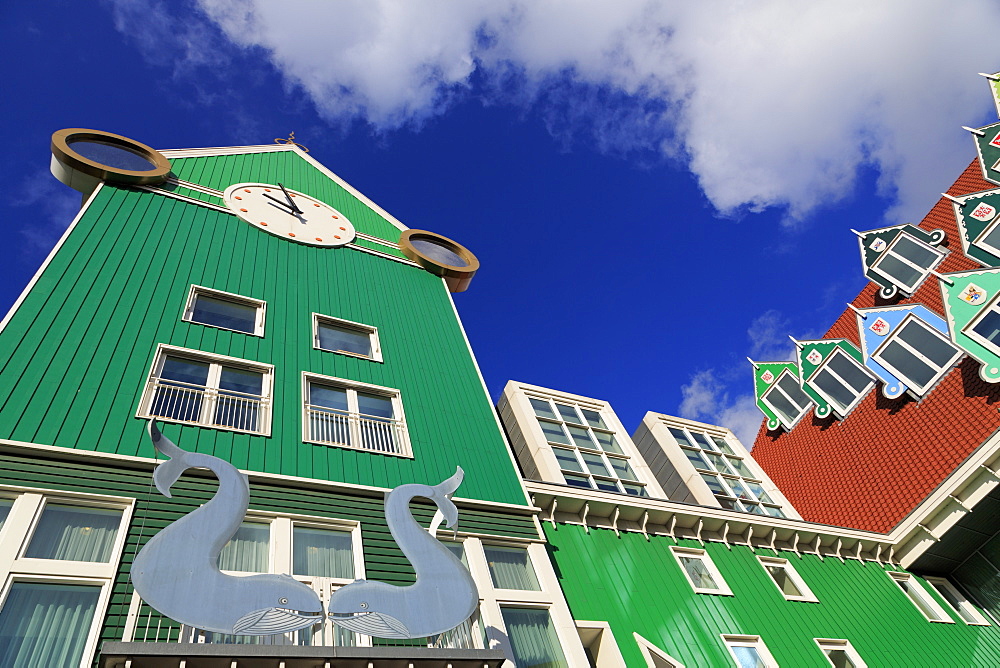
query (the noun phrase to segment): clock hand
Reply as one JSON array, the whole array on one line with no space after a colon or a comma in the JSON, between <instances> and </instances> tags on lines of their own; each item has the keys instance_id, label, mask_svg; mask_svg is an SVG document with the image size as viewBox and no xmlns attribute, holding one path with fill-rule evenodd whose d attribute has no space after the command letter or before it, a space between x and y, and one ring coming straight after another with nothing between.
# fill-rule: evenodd
<instances>
[{"instance_id":1,"label":"clock hand","mask_svg":"<svg viewBox=\"0 0 1000 668\"><path fill-rule=\"evenodd\" d=\"M298 209L280 200L265 193L261 193L264 197L269 199L283 207L285 209L294 214L297 213L301 214L302 212Z\"/></svg>"},{"instance_id":2,"label":"clock hand","mask_svg":"<svg viewBox=\"0 0 1000 668\"><path fill-rule=\"evenodd\" d=\"M297 206L292 199L288 192L282 184L278 183L278 185L284 193L287 200L291 209L295 212L300 214L303 213Z\"/></svg>"}]
</instances>

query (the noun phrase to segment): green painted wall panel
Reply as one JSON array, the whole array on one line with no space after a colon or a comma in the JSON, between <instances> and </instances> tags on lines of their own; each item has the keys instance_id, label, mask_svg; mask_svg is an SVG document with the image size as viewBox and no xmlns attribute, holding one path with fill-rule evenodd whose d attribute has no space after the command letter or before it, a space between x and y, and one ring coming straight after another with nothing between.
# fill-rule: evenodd
<instances>
[{"instance_id":1,"label":"green painted wall panel","mask_svg":"<svg viewBox=\"0 0 1000 668\"><path fill-rule=\"evenodd\" d=\"M102 632L102 641L121 641L132 593L128 573L133 557L145 542L161 529L206 502L214 495L217 485L214 477L186 474L172 487L173 499L164 498L153 488L151 471L124 463L117 465L94 461L73 461L36 452L0 450L0 485L11 485L23 488L121 496L136 499L136 506ZM413 570L392 539L385 522L383 499L355 496L327 490L304 488L294 483L281 484L253 479L251 483L250 510L298 514L361 522L367 579L406 585L415 579ZM462 509L460 517L462 531L512 538L538 538L531 516L498 515L487 511ZM433 516L433 506L414 503L412 509L415 517L426 526Z\"/></svg>"},{"instance_id":2,"label":"green painted wall panel","mask_svg":"<svg viewBox=\"0 0 1000 668\"><path fill-rule=\"evenodd\" d=\"M244 182L281 183L291 189L305 193L331 205L346 215L358 231L396 243L400 235L400 230L371 208L293 151L276 152L202 157L179 158L171 160L172 171L179 179L222 191L234 184Z\"/></svg>"},{"instance_id":3,"label":"green painted wall panel","mask_svg":"<svg viewBox=\"0 0 1000 668\"><path fill-rule=\"evenodd\" d=\"M870 667L996 666L1000 650L1000 628L965 625L957 618L954 624L928 622L878 564L779 552L708 543L703 546L735 595L719 596L694 593L670 552L671 538L654 536L648 541L641 534L624 532L618 537L613 531L561 524L554 528L545 523L551 556L575 620L608 621L628 666L646 668L632 633L637 632L688 667L734 665L720 634L759 635L780 666L830 668L813 638L847 639ZM758 561L757 555L786 557L820 602L785 601ZM702 548L696 540L680 540L682 546Z\"/></svg>"},{"instance_id":4,"label":"green painted wall panel","mask_svg":"<svg viewBox=\"0 0 1000 668\"><path fill-rule=\"evenodd\" d=\"M168 424L163 430L185 448L225 458L241 468L387 487L410 482L436 483L453 474L458 464L467 472L458 496L525 504L523 491L442 281L423 270L347 248L325 249L290 243L252 228L233 216L154 194L108 187L102 189L0 336L0 438L120 454L152 456L153 451L136 412L158 343L275 365L271 437ZM415 458L401 458L302 442L302 371L399 389ZM191 283L267 301L265 336L260 338L181 321ZM380 363L312 349L312 312L377 326L385 362Z\"/></svg>"}]
</instances>

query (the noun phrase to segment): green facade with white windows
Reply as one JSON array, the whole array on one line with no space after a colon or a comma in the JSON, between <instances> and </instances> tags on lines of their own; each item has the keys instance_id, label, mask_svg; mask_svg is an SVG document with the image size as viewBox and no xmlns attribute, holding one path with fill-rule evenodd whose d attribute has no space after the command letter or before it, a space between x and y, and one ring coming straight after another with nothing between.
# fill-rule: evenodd
<instances>
[{"instance_id":1,"label":"green facade with white windows","mask_svg":"<svg viewBox=\"0 0 1000 668\"><path fill-rule=\"evenodd\" d=\"M559 523L553 526L545 522L545 533L574 619L607 622L627 667L663 666L721 667L738 665L727 643L740 648L740 637L758 638L778 666L829 668L832 664L815 639L845 640L869 668L909 668L915 666L994 666L1000 653L1000 628L967 623L923 578L911 576L922 593L935 603L925 610L941 619L932 622L888 574L902 570L877 563L779 550L657 535L653 536ZM635 633L656 649L652 653L662 662L648 664ZM767 569L768 564L782 580L783 591ZM691 555L686 572L680 557ZM702 565L706 556L714 570ZM782 570L790 567L794 573L787 575Z\"/></svg>"}]
</instances>

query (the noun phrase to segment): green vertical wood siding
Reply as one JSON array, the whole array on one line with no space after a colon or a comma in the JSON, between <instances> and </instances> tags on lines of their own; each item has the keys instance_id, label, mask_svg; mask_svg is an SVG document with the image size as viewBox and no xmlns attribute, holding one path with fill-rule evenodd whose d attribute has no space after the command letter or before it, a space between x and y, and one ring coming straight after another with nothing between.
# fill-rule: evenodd
<instances>
[{"instance_id":1,"label":"green vertical wood siding","mask_svg":"<svg viewBox=\"0 0 1000 668\"><path fill-rule=\"evenodd\" d=\"M102 631L101 641L121 641L133 590L129 580L129 570L135 554L158 531L209 500L218 488L214 477L185 474L174 486L172 500L160 495L152 485L152 471L125 463L115 465L94 461L73 461L32 452L0 451L0 484L36 489L123 496L137 501ZM392 538L385 521L383 499L255 480L251 481L250 510L307 515L361 522L366 578L402 585L413 582L416 574ZM462 531L509 538L536 539L538 535L531 516L503 515L482 510L461 509L460 522ZM434 506L413 503L412 508L415 517L426 527L433 516Z\"/></svg>"},{"instance_id":2,"label":"green vertical wood siding","mask_svg":"<svg viewBox=\"0 0 1000 668\"><path fill-rule=\"evenodd\" d=\"M244 182L281 183L289 188L312 196L333 206L347 216L358 231L397 243L401 232L370 207L293 151L274 152L202 157L179 158L171 160L172 173L182 180L223 191L231 185Z\"/></svg>"},{"instance_id":3,"label":"green vertical wood siding","mask_svg":"<svg viewBox=\"0 0 1000 668\"><path fill-rule=\"evenodd\" d=\"M734 665L720 634L759 635L781 667L830 667L813 638L847 639L870 668L996 667L1000 656L1000 631L995 627L968 626L955 616L956 624L929 623L878 564L777 552L708 542L703 546L735 595L719 596L694 593L668 548L675 543L668 537L653 537L648 541L641 534L612 531L560 524L554 529L546 522L545 532L550 542L550 553L575 620L608 621L628 667L646 668L632 633L636 632L690 668ZM820 602L785 601L758 561L756 555L786 557ZM696 540L680 540L681 546L702 548Z\"/></svg>"},{"instance_id":4,"label":"green vertical wood siding","mask_svg":"<svg viewBox=\"0 0 1000 668\"><path fill-rule=\"evenodd\" d=\"M166 425L165 432L185 448L221 457L243 469L387 487L410 482L436 483L452 475L459 464L467 474L458 496L519 504L527 502L442 280L420 269L348 248L328 249L295 244L257 230L236 217L152 193L105 187L98 194L0 336L0 438L121 454L153 456L153 448L136 413L157 345L161 343L275 365L272 436L265 437L191 426ZM390 387L400 391L414 457L409 459L302 442L302 371ZM192 283L267 301L265 337L256 337L181 321L182 313ZM315 312L378 327L384 364L313 349L311 314ZM293 155L263 154L261 158L299 159Z\"/></svg>"}]
</instances>

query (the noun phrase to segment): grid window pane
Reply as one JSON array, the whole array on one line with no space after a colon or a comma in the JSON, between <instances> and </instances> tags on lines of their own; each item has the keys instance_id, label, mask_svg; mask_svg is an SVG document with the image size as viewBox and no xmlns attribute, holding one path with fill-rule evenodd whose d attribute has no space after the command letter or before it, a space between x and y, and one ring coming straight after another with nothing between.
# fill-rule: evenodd
<instances>
[{"instance_id":1,"label":"grid window pane","mask_svg":"<svg viewBox=\"0 0 1000 668\"><path fill-rule=\"evenodd\" d=\"M735 457L727 457L728 464L741 476L751 478L755 477L746 465L743 460Z\"/></svg>"},{"instance_id":2,"label":"grid window pane","mask_svg":"<svg viewBox=\"0 0 1000 668\"><path fill-rule=\"evenodd\" d=\"M613 434L605 432L594 431L593 434L600 446L604 451L619 454L624 454Z\"/></svg>"},{"instance_id":3,"label":"grid window pane","mask_svg":"<svg viewBox=\"0 0 1000 668\"><path fill-rule=\"evenodd\" d=\"M556 403L556 407L560 415L564 421L575 424L583 424L583 423L574 407L562 404Z\"/></svg>"},{"instance_id":4,"label":"grid window pane","mask_svg":"<svg viewBox=\"0 0 1000 668\"><path fill-rule=\"evenodd\" d=\"M936 260L938 255L920 242L901 233L891 251L897 254L919 266L925 268L931 267Z\"/></svg>"},{"instance_id":5,"label":"grid window pane","mask_svg":"<svg viewBox=\"0 0 1000 668\"><path fill-rule=\"evenodd\" d=\"M113 547L122 516L122 511L115 509L89 508L47 503L24 555L29 558L51 559L107 563L111 557Z\"/></svg>"},{"instance_id":6,"label":"grid window pane","mask_svg":"<svg viewBox=\"0 0 1000 668\"><path fill-rule=\"evenodd\" d=\"M668 429L671 434L677 442L681 445L686 445L692 447L698 447L690 441L686 433L682 430L670 427Z\"/></svg>"},{"instance_id":7,"label":"grid window pane","mask_svg":"<svg viewBox=\"0 0 1000 668\"><path fill-rule=\"evenodd\" d=\"M539 584L526 549L517 547L511 547L484 545L483 547L488 564L494 586L503 589L508 589L540 591Z\"/></svg>"},{"instance_id":8,"label":"grid window pane","mask_svg":"<svg viewBox=\"0 0 1000 668\"><path fill-rule=\"evenodd\" d=\"M293 526L293 574L305 576L344 578L349 579L354 577L352 537L350 532L297 526Z\"/></svg>"},{"instance_id":9,"label":"grid window pane","mask_svg":"<svg viewBox=\"0 0 1000 668\"><path fill-rule=\"evenodd\" d=\"M394 418L393 405L392 399L385 396L358 392L357 395L359 413L365 416L392 419Z\"/></svg>"},{"instance_id":10,"label":"grid window pane","mask_svg":"<svg viewBox=\"0 0 1000 668\"><path fill-rule=\"evenodd\" d=\"M711 470L711 469L707 462L699 451L682 448L683 453L696 468L706 470Z\"/></svg>"},{"instance_id":11,"label":"grid window pane","mask_svg":"<svg viewBox=\"0 0 1000 668\"><path fill-rule=\"evenodd\" d=\"M1000 345L1000 313L993 307L982 319L973 326L972 331L973 331L990 342Z\"/></svg>"},{"instance_id":12,"label":"grid window pane","mask_svg":"<svg viewBox=\"0 0 1000 668\"><path fill-rule=\"evenodd\" d=\"M764 505L765 512L770 516L782 518L786 517L784 513L777 507Z\"/></svg>"},{"instance_id":13,"label":"grid window pane","mask_svg":"<svg viewBox=\"0 0 1000 668\"><path fill-rule=\"evenodd\" d=\"M543 433L548 441L568 445L572 445L563 430L562 425L545 420L539 419L538 421Z\"/></svg>"},{"instance_id":14,"label":"grid window pane","mask_svg":"<svg viewBox=\"0 0 1000 668\"><path fill-rule=\"evenodd\" d=\"M0 530L2 530L3 526L12 506L13 501L9 499L4 499L0 498Z\"/></svg>"},{"instance_id":15,"label":"grid window pane","mask_svg":"<svg viewBox=\"0 0 1000 668\"><path fill-rule=\"evenodd\" d=\"M904 262L891 254L886 254L877 264L877 268L908 289L912 289L921 279L923 275L921 271Z\"/></svg>"},{"instance_id":16,"label":"grid window pane","mask_svg":"<svg viewBox=\"0 0 1000 668\"><path fill-rule=\"evenodd\" d=\"M776 385L768 389L762 396L762 400L780 415L786 423L791 423L795 421L801 410L797 407L781 392L781 388Z\"/></svg>"},{"instance_id":17,"label":"grid window pane","mask_svg":"<svg viewBox=\"0 0 1000 668\"><path fill-rule=\"evenodd\" d=\"M716 447L704 434L697 432L690 432L695 441L697 446L709 451L714 451Z\"/></svg>"},{"instance_id":18,"label":"grid window pane","mask_svg":"<svg viewBox=\"0 0 1000 668\"><path fill-rule=\"evenodd\" d=\"M682 565L688 578L694 587L704 589L720 589L708 568L702 559L694 556L685 556L679 554L678 558Z\"/></svg>"},{"instance_id":19,"label":"grid window pane","mask_svg":"<svg viewBox=\"0 0 1000 668\"><path fill-rule=\"evenodd\" d=\"M845 353L837 351L829 360L828 365L838 376L857 392L864 390L872 381L870 377L855 360Z\"/></svg>"},{"instance_id":20,"label":"grid window pane","mask_svg":"<svg viewBox=\"0 0 1000 668\"><path fill-rule=\"evenodd\" d=\"M223 549L219 559L219 569L226 570L260 573L268 571L270 530L269 524L262 522L244 522Z\"/></svg>"},{"instance_id":21,"label":"grid window pane","mask_svg":"<svg viewBox=\"0 0 1000 668\"><path fill-rule=\"evenodd\" d=\"M626 493L631 495L638 496L648 496L645 486L624 482L623 481L622 485Z\"/></svg>"},{"instance_id":22,"label":"grid window pane","mask_svg":"<svg viewBox=\"0 0 1000 668\"><path fill-rule=\"evenodd\" d=\"M772 499L768 495L760 484L751 482L747 482L746 484L756 498L765 503L773 503Z\"/></svg>"},{"instance_id":23,"label":"grid window pane","mask_svg":"<svg viewBox=\"0 0 1000 668\"><path fill-rule=\"evenodd\" d=\"M574 451L561 448L553 447L552 450L556 457L561 469L576 472L583 473L583 469L576 456Z\"/></svg>"},{"instance_id":24,"label":"grid window pane","mask_svg":"<svg viewBox=\"0 0 1000 668\"><path fill-rule=\"evenodd\" d=\"M529 398L529 401L537 417L554 419L558 419L558 416L556 415L548 401L533 398Z\"/></svg>"},{"instance_id":25,"label":"grid window pane","mask_svg":"<svg viewBox=\"0 0 1000 668\"><path fill-rule=\"evenodd\" d=\"M580 408L581 411L587 423L592 427L603 429L607 429L606 425L598 412Z\"/></svg>"},{"instance_id":26,"label":"grid window pane","mask_svg":"<svg viewBox=\"0 0 1000 668\"><path fill-rule=\"evenodd\" d=\"M706 455L710 461L720 473L734 473L729 467L724 457L720 454L713 452L705 452Z\"/></svg>"},{"instance_id":27,"label":"grid window pane","mask_svg":"<svg viewBox=\"0 0 1000 668\"><path fill-rule=\"evenodd\" d=\"M372 350L371 333L369 332L329 323L319 322L317 326L317 332L320 349L335 352L347 352L368 357L372 357Z\"/></svg>"},{"instance_id":28,"label":"grid window pane","mask_svg":"<svg viewBox=\"0 0 1000 668\"><path fill-rule=\"evenodd\" d=\"M325 408L344 411L348 411L348 397L346 389L314 384L309 384L310 396L310 404Z\"/></svg>"},{"instance_id":29,"label":"grid window pane","mask_svg":"<svg viewBox=\"0 0 1000 668\"><path fill-rule=\"evenodd\" d=\"M815 377L813 382L819 388L829 397L831 401L837 404L839 408L844 409L852 403L856 397L855 393L838 379L833 376L827 369L822 369Z\"/></svg>"},{"instance_id":30,"label":"grid window pane","mask_svg":"<svg viewBox=\"0 0 1000 668\"><path fill-rule=\"evenodd\" d=\"M798 381L789 373L783 373L781 377L776 384L789 399L800 408L795 411L796 414L803 408L809 405L811 400L801 387Z\"/></svg>"},{"instance_id":31,"label":"grid window pane","mask_svg":"<svg viewBox=\"0 0 1000 668\"><path fill-rule=\"evenodd\" d=\"M569 668L548 611L543 609L501 607L501 612L514 656L516 668Z\"/></svg>"},{"instance_id":32,"label":"grid window pane","mask_svg":"<svg viewBox=\"0 0 1000 668\"><path fill-rule=\"evenodd\" d=\"M607 457L615 473L619 479L624 480L636 481L637 479L627 460L613 457Z\"/></svg>"},{"instance_id":33,"label":"grid window pane","mask_svg":"<svg viewBox=\"0 0 1000 668\"><path fill-rule=\"evenodd\" d=\"M599 449L593 440L591 439L589 430L578 427L567 425L567 428L573 440L574 444L578 447L589 449Z\"/></svg>"},{"instance_id":34,"label":"grid window pane","mask_svg":"<svg viewBox=\"0 0 1000 668\"><path fill-rule=\"evenodd\" d=\"M937 333L931 331L929 327L916 320L910 319L897 336L930 360L938 367L942 367L949 362L957 350L951 344L947 342Z\"/></svg>"},{"instance_id":35,"label":"grid window pane","mask_svg":"<svg viewBox=\"0 0 1000 668\"><path fill-rule=\"evenodd\" d=\"M101 587L92 586L20 582L14 582L0 612L0 665L15 668L77 667L82 661L88 635L100 597Z\"/></svg>"},{"instance_id":36,"label":"grid window pane","mask_svg":"<svg viewBox=\"0 0 1000 668\"><path fill-rule=\"evenodd\" d=\"M619 493L622 491L614 481L595 478L594 481L598 489L605 491Z\"/></svg>"},{"instance_id":37,"label":"grid window pane","mask_svg":"<svg viewBox=\"0 0 1000 668\"><path fill-rule=\"evenodd\" d=\"M564 473L564 478L567 484L573 486L591 489L593 486L591 483L589 478L582 476L573 475Z\"/></svg>"},{"instance_id":38,"label":"grid window pane","mask_svg":"<svg viewBox=\"0 0 1000 668\"><path fill-rule=\"evenodd\" d=\"M727 454L731 455L735 455L735 453L725 440L716 436L712 436L711 439L716 445L719 450Z\"/></svg>"},{"instance_id":39,"label":"grid window pane","mask_svg":"<svg viewBox=\"0 0 1000 668\"><path fill-rule=\"evenodd\" d=\"M164 361L160 377L165 380L171 380L192 385L205 386L207 382L210 364L180 358L167 356Z\"/></svg>"},{"instance_id":40,"label":"grid window pane","mask_svg":"<svg viewBox=\"0 0 1000 668\"><path fill-rule=\"evenodd\" d=\"M729 490L725 488L717 477L708 475L702 474L702 478L713 493L719 495L730 496Z\"/></svg>"},{"instance_id":41,"label":"grid window pane","mask_svg":"<svg viewBox=\"0 0 1000 668\"><path fill-rule=\"evenodd\" d=\"M611 473L605 464L601 456L593 453L581 452L581 455L590 473L596 475L608 477Z\"/></svg>"},{"instance_id":42,"label":"grid window pane","mask_svg":"<svg viewBox=\"0 0 1000 668\"><path fill-rule=\"evenodd\" d=\"M195 322L251 334L255 334L258 308L244 303L218 298L204 294L197 294L191 318Z\"/></svg>"}]
</instances>

